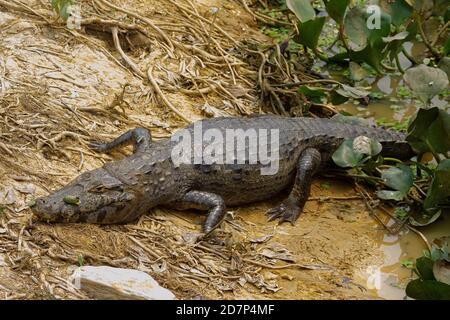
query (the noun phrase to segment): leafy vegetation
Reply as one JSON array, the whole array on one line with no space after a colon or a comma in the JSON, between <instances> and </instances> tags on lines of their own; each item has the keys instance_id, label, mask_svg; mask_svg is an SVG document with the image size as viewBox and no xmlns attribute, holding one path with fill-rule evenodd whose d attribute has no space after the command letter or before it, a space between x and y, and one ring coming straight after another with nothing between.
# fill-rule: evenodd
<instances>
[{"instance_id":1,"label":"leafy vegetation","mask_svg":"<svg viewBox=\"0 0 450 320\"><path fill-rule=\"evenodd\" d=\"M414 161L404 164L398 159L385 159L380 155L381 147L378 142L369 139L365 141L367 151L362 151L355 146L356 139L345 141L332 156L334 161L339 167L348 168L347 172L352 176L369 181L379 187L377 194L378 198L384 200L402 201L410 209L402 212L402 216L410 215L411 222L416 225L425 225L436 220L442 209L450 205L450 161L449 157L450 143L450 116L447 112L436 107L427 108L429 102L433 96L448 86L447 75L440 70L422 65L408 70L404 77L413 94L420 98L424 104L407 126L407 140L413 149L418 155ZM416 206L420 206L420 215L426 222L418 222L412 215ZM346 121L359 121L354 116ZM426 159L425 154L432 154L433 156ZM417 192L412 193L412 189Z\"/></svg>"},{"instance_id":2,"label":"leafy vegetation","mask_svg":"<svg viewBox=\"0 0 450 320\"><path fill-rule=\"evenodd\" d=\"M341 74L347 76L351 83L357 83L367 77L405 71L400 62L409 60L412 67L421 65L422 62L430 67L438 67L449 73L450 58L448 56L450 49L450 42L448 35L450 12L449 2L438 0L385 0L369 1L331 0L316 1L304 0L272 0L278 9L271 11L267 8L263 12L278 19L285 18L290 21L295 21L296 26L278 25L265 26L264 31L280 43L289 44L290 53L298 54L298 59L304 60L310 53L315 57L326 62L329 69L333 64L343 67ZM317 82L314 87L327 87L319 99L315 90L299 91L302 96L315 101L327 102L335 105L344 103L350 99L377 98L377 93L371 93L356 87L357 95L341 93L349 91L338 84ZM406 44L420 41L427 49L427 56L421 61L412 56ZM447 95L446 88L442 89L440 83L435 83L424 89L430 94L435 95L443 92ZM399 98L411 98L411 92L407 86L400 84L397 93ZM405 81L409 81L415 72L407 71ZM416 90L416 97L423 102L424 96ZM435 73L441 73L440 69L433 68ZM422 70L418 69L415 74L422 74ZM437 93L432 92L434 88L441 91ZM430 25L437 26L432 32ZM300 53L302 46L305 53Z\"/></svg>"},{"instance_id":3,"label":"leafy vegetation","mask_svg":"<svg viewBox=\"0 0 450 320\"><path fill-rule=\"evenodd\" d=\"M434 245L431 251L426 251L424 255L416 260L414 271L418 278L409 282L406 288L406 292L408 296L416 299L433 300L450 300L450 286L449 269L450 263L448 243L447 241L441 246Z\"/></svg>"},{"instance_id":4,"label":"leafy vegetation","mask_svg":"<svg viewBox=\"0 0 450 320\"><path fill-rule=\"evenodd\" d=\"M368 5L364 2L355 2L348 0L324 0L323 2L327 15L317 15L314 9L321 8L320 4L314 6L309 0L286 0L287 5L298 19L297 28L299 33L293 40L308 48L319 58L327 62L343 63L350 60L356 63L367 63L379 73L387 71L392 71L394 62L401 72L402 71L399 61L399 54L404 51L403 44L419 36L432 54L432 58L438 61L448 54L450 44L448 40L441 43L437 40L430 41L424 31L426 23L423 17L427 17L427 20L439 20L442 30L438 34L438 38L447 28L449 5L448 1L430 1L399 0L393 1L381 0L374 3L378 5ZM338 31L338 40L333 48L324 51L319 48L317 39L321 36L325 23L327 19L333 19Z\"/></svg>"},{"instance_id":5,"label":"leafy vegetation","mask_svg":"<svg viewBox=\"0 0 450 320\"><path fill-rule=\"evenodd\" d=\"M407 131L407 140L418 156L407 165L396 159L391 159L396 165L386 165L386 160L379 155L379 151L371 153L363 152L355 147L355 139L345 141L333 155L334 162L339 166L347 168L350 175L370 182L381 187L376 193L379 199L400 202L402 206L396 208L395 215L402 220L409 218L412 225L417 226L423 226L436 221L441 214L443 209L450 207L450 116L447 112L436 107L428 108L428 104L433 97L448 86L447 75L441 70L420 65L405 72L404 79L413 93L423 102L423 106L409 123ZM416 273L419 278L411 281L406 288L407 295L416 299L450 299L450 285L436 280L432 267L444 261L449 262L448 245L445 251L436 248L430 253L430 257L423 257L416 259ZM419 222L413 215L415 207L419 207ZM376 143L374 140L366 142L370 151ZM424 155L430 152L433 156L426 160ZM417 194L422 194L425 199L418 198ZM412 193L411 189L416 189L417 193Z\"/></svg>"}]
</instances>

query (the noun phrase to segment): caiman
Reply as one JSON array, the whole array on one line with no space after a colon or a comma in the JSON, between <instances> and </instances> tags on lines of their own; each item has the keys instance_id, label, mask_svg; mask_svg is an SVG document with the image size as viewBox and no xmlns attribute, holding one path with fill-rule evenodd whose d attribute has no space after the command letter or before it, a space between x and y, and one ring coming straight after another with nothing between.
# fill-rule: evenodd
<instances>
[{"instance_id":1,"label":"caiman","mask_svg":"<svg viewBox=\"0 0 450 320\"><path fill-rule=\"evenodd\" d=\"M130 143L134 145L133 154L121 160L106 163L103 167L83 173L63 188L47 196L37 199L32 209L41 220L51 222L82 222L102 224L129 223L156 206L166 206L180 210L193 209L209 211L202 230L207 234L220 223L226 212L226 206L236 206L270 198L286 190L291 190L286 198L276 207L268 211L269 220L288 221L294 223L299 216L307 200L313 178L330 159L334 152L344 140L364 136L375 139L382 144L382 156L394 156L400 159L409 159L413 153L403 133L374 126L351 124L329 119L309 118L292 118L269 115L262 115L248 118L222 117L199 121L186 127L183 132L194 136L201 123L200 133L205 135L203 140L209 133L211 145L215 145L214 160L200 157L209 145L204 141L202 146L195 145L200 140L192 139L193 153L174 152L174 148L179 148L181 139L178 131L170 138L153 141L148 129L138 128L128 131L110 143L91 143L92 148L100 152L107 152L119 146ZM241 137L253 130L263 134L255 141L249 134L245 144L231 143L231 139L217 139L216 134L227 138L227 131L234 131ZM261 150L266 150L272 160L278 160L272 169L263 174L263 169L269 169L269 163L261 157L254 161L256 153L261 154ZM184 155L184 161L174 158L174 154ZM246 158L238 158L238 154L245 154Z\"/></svg>"}]
</instances>

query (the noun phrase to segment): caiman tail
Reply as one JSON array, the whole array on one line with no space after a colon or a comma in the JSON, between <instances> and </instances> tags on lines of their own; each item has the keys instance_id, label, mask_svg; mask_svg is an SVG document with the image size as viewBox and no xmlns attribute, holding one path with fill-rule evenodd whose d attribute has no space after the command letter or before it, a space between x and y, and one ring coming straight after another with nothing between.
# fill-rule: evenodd
<instances>
[{"instance_id":1,"label":"caiman tail","mask_svg":"<svg viewBox=\"0 0 450 320\"><path fill-rule=\"evenodd\" d=\"M318 137L325 142L334 142L339 144L346 139L353 139L359 136L365 136L376 140L382 144L383 148L381 154L386 157L394 157L403 160L411 159L415 154L406 140L406 134L402 132L397 131L375 126L346 123L330 119L293 118L293 126L298 130L304 139L309 137L314 139ZM334 145L335 149L339 145Z\"/></svg>"}]
</instances>

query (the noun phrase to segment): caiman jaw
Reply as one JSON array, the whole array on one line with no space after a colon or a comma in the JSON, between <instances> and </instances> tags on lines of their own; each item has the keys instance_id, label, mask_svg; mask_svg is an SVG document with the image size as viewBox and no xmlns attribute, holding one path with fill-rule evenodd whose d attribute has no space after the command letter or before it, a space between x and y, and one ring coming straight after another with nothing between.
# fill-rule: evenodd
<instances>
[{"instance_id":1,"label":"caiman jaw","mask_svg":"<svg viewBox=\"0 0 450 320\"><path fill-rule=\"evenodd\" d=\"M36 199L35 203L31 208L31 209L36 217L37 216L40 220L48 222L56 222L60 216L58 213L62 211L62 206L58 206L56 202L52 203L50 197L42 197L37 199Z\"/></svg>"},{"instance_id":2,"label":"caiman jaw","mask_svg":"<svg viewBox=\"0 0 450 320\"><path fill-rule=\"evenodd\" d=\"M83 222L103 224L120 223L131 219L136 207L136 199L134 194L131 190L105 188L101 189L97 187L93 190L87 190L81 181L76 180L64 188L57 191L49 196L38 198L35 203L31 208L37 219L46 222L59 222L66 223Z\"/></svg>"}]
</instances>

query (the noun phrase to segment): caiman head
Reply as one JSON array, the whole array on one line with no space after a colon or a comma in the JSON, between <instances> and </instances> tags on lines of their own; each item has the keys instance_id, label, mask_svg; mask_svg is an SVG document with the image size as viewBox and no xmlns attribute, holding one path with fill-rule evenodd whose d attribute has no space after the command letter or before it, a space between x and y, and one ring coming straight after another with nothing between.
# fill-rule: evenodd
<instances>
[{"instance_id":1,"label":"caiman head","mask_svg":"<svg viewBox=\"0 0 450 320\"><path fill-rule=\"evenodd\" d=\"M31 208L35 215L41 220L49 222L84 222L104 224L119 223L123 223L128 222L134 219L142 208L138 204L139 200L136 191L131 190L119 180L111 175L104 168L100 168L95 170L83 173L63 188L45 197L38 198L35 203Z\"/></svg>"}]
</instances>

